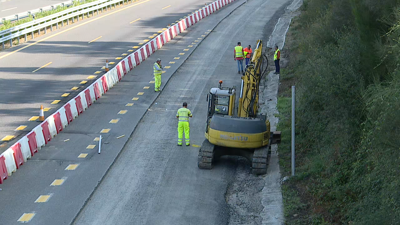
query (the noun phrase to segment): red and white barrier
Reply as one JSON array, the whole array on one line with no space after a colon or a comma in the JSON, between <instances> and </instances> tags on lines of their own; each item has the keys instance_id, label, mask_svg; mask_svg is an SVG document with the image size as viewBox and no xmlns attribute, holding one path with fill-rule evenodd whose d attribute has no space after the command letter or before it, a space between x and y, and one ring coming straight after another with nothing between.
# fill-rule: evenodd
<instances>
[{"instance_id":1,"label":"red and white barrier","mask_svg":"<svg viewBox=\"0 0 400 225\"><path fill-rule=\"evenodd\" d=\"M87 109L97 100L116 84L130 71L144 61L164 45L178 35L204 18L210 15L224 6L236 0L217 0L204 7L188 16L158 35L143 46L122 60L112 69L105 74L59 109L59 110L45 119L41 124L37 126L29 133L0 155L0 184L6 179L44 146L54 137L73 121L77 117Z\"/></svg>"}]
</instances>

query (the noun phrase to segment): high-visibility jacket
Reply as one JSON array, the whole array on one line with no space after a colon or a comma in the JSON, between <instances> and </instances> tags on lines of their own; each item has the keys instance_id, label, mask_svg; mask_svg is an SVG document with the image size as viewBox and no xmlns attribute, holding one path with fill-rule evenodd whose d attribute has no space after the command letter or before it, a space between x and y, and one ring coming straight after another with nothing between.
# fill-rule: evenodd
<instances>
[{"instance_id":1,"label":"high-visibility jacket","mask_svg":"<svg viewBox=\"0 0 400 225\"><path fill-rule=\"evenodd\" d=\"M162 74L162 70L158 63L156 62L153 67L154 71L154 75L161 75Z\"/></svg>"},{"instance_id":2,"label":"high-visibility jacket","mask_svg":"<svg viewBox=\"0 0 400 225\"><path fill-rule=\"evenodd\" d=\"M237 58L241 58L245 57L243 55L243 47L241 46L236 46L235 49L235 57Z\"/></svg>"},{"instance_id":3,"label":"high-visibility jacket","mask_svg":"<svg viewBox=\"0 0 400 225\"><path fill-rule=\"evenodd\" d=\"M274 61L280 59L280 51L278 48L275 52L274 57Z\"/></svg>"},{"instance_id":4,"label":"high-visibility jacket","mask_svg":"<svg viewBox=\"0 0 400 225\"><path fill-rule=\"evenodd\" d=\"M189 122L189 117L192 117L192 114L190 110L186 108L182 107L183 108L180 108L177 112L176 116L179 118L179 122Z\"/></svg>"},{"instance_id":5,"label":"high-visibility jacket","mask_svg":"<svg viewBox=\"0 0 400 225\"><path fill-rule=\"evenodd\" d=\"M253 50L246 47L244 50L244 55L245 53L246 58L250 58L251 57L251 53L254 53L251 51Z\"/></svg>"}]
</instances>

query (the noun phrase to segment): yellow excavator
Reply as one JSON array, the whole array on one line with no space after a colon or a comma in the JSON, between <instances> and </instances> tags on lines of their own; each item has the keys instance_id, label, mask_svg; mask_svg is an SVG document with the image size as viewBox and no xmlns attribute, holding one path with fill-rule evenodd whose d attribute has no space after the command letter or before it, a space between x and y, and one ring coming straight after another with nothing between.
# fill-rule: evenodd
<instances>
[{"instance_id":1,"label":"yellow excavator","mask_svg":"<svg viewBox=\"0 0 400 225\"><path fill-rule=\"evenodd\" d=\"M271 144L280 143L281 135L280 131L270 132L270 124L265 115L258 115L259 102L259 90L260 82L267 71L266 58L262 53L262 41L258 40L253 56L249 64L246 68L245 74L241 78L241 86L237 108L235 107L237 91L235 87L222 87L222 81L219 82L219 87L211 89L207 96L208 106L207 124L206 125L205 140L199 150L198 159L198 167L202 169L212 169L212 164L215 159L225 155L237 155L245 157L251 162L252 168L252 173L259 175L266 173L270 152Z\"/></svg>"}]
</instances>

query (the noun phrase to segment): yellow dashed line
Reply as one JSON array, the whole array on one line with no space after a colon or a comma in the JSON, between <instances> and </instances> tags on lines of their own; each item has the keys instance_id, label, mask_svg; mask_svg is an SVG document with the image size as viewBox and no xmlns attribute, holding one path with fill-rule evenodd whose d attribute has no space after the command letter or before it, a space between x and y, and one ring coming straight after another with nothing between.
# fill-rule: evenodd
<instances>
[{"instance_id":1,"label":"yellow dashed line","mask_svg":"<svg viewBox=\"0 0 400 225\"><path fill-rule=\"evenodd\" d=\"M134 23L142 19L140 18L139 18L135 20L130 22L130 24Z\"/></svg>"},{"instance_id":2,"label":"yellow dashed line","mask_svg":"<svg viewBox=\"0 0 400 225\"><path fill-rule=\"evenodd\" d=\"M168 69L172 66L165 66L166 69Z\"/></svg>"},{"instance_id":3,"label":"yellow dashed line","mask_svg":"<svg viewBox=\"0 0 400 225\"><path fill-rule=\"evenodd\" d=\"M88 154L86 153L82 153L77 157L80 158L86 158Z\"/></svg>"},{"instance_id":4,"label":"yellow dashed line","mask_svg":"<svg viewBox=\"0 0 400 225\"><path fill-rule=\"evenodd\" d=\"M166 28L161 29L164 31L168 29Z\"/></svg>"},{"instance_id":5,"label":"yellow dashed line","mask_svg":"<svg viewBox=\"0 0 400 225\"><path fill-rule=\"evenodd\" d=\"M30 118L29 121L35 121L40 117L38 116L34 116Z\"/></svg>"},{"instance_id":6,"label":"yellow dashed line","mask_svg":"<svg viewBox=\"0 0 400 225\"><path fill-rule=\"evenodd\" d=\"M168 8L172 6L170 5L167 6L161 9L163 10Z\"/></svg>"},{"instance_id":7,"label":"yellow dashed line","mask_svg":"<svg viewBox=\"0 0 400 225\"><path fill-rule=\"evenodd\" d=\"M162 73L166 73L166 71L162 71Z\"/></svg>"},{"instance_id":8,"label":"yellow dashed line","mask_svg":"<svg viewBox=\"0 0 400 225\"><path fill-rule=\"evenodd\" d=\"M138 92L137 95L143 95L145 93L143 92Z\"/></svg>"},{"instance_id":9,"label":"yellow dashed line","mask_svg":"<svg viewBox=\"0 0 400 225\"><path fill-rule=\"evenodd\" d=\"M114 59L119 60L123 59L121 58L123 57L117 57Z\"/></svg>"},{"instance_id":10,"label":"yellow dashed line","mask_svg":"<svg viewBox=\"0 0 400 225\"><path fill-rule=\"evenodd\" d=\"M150 87L149 86L145 86L145 87L142 88L144 89L149 89Z\"/></svg>"},{"instance_id":11,"label":"yellow dashed line","mask_svg":"<svg viewBox=\"0 0 400 225\"><path fill-rule=\"evenodd\" d=\"M179 57L174 57L175 60L179 60L181 58Z\"/></svg>"},{"instance_id":12,"label":"yellow dashed line","mask_svg":"<svg viewBox=\"0 0 400 225\"><path fill-rule=\"evenodd\" d=\"M69 93L65 93L60 96L62 97L67 97L71 94Z\"/></svg>"},{"instance_id":13,"label":"yellow dashed line","mask_svg":"<svg viewBox=\"0 0 400 225\"><path fill-rule=\"evenodd\" d=\"M122 56L127 56L128 54L127 53L123 53Z\"/></svg>"},{"instance_id":14,"label":"yellow dashed line","mask_svg":"<svg viewBox=\"0 0 400 225\"><path fill-rule=\"evenodd\" d=\"M100 39L101 38L103 37L101 36L97 37L99 38L92 39L94 40L87 42L90 43L94 42Z\"/></svg>"},{"instance_id":15,"label":"yellow dashed line","mask_svg":"<svg viewBox=\"0 0 400 225\"><path fill-rule=\"evenodd\" d=\"M143 43L139 43L139 45L143 45Z\"/></svg>"},{"instance_id":16,"label":"yellow dashed line","mask_svg":"<svg viewBox=\"0 0 400 225\"><path fill-rule=\"evenodd\" d=\"M110 129L102 129L100 133L109 133Z\"/></svg>"},{"instance_id":17,"label":"yellow dashed line","mask_svg":"<svg viewBox=\"0 0 400 225\"><path fill-rule=\"evenodd\" d=\"M128 103L125 105L129 107L134 105L134 103Z\"/></svg>"},{"instance_id":18,"label":"yellow dashed line","mask_svg":"<svg viewBox=\"0 0 400 225\"><path fill-rule=\"evenodd\" d=\"M86 84L88 82L86 81L81 81L80 84Z\"/></svg>"},{"instance_id":19,"label":"yellow dashed line","mask_svg":"<svg viewBox=\"0 0 400 225\"><path fill-rule=\"evenodd\" d=\"M176 64L174 63L176 62L173 61L169 62L169 64Z\"/></svg>"},{"instance_id":20,"label":"yellow dashed line","mask_svg":"<svg viewBox=\"0 0 400 225\"><path fill-rule=\"evenodd\" d=\"M3 141L8 141L12 140L15 136L11 135L8 135L1 140Z\"/></svg>"},{"instance_id":21,"label":"yellow dashed line","mask_svg":"<svg viewBox=\"0 0 400 225\"><path fill-rule=\"evenodd\" d=\"M198 40L201 40L203 38L198 38Z\"/></svg>"},{"instance_id":22,"label":"yellow dashed line","mask_svg":"<svg viewBox=\"0 0 400 225\"><path fill-rule=\"evenodd\" d=\"M97 137L92 141L99 141L100 139L101 138Z\"/></svg>"},{"instance_id":23,"label":"yellow dashed line","mask_svg":"<svg viewBox=\"0 0 400 225\"><path fill-rule=\"evenodd\" d=\"M198 145L192 144L193 147L201 147Z\"/></svg>"},{"instance_id":24,"label":"yellow dashed line","mask_svg":"<svg viewBox=\"0 0 400 225\"><path fill-rule=\"evenodd\" d=\"M27 223L31 220L32 220L32 219L35 215L35 213L24 213L18 220L18 222Z\"/></svg>"},{"instance_id":25,"label":"yellow dashed line","mask_svg":"<svg viewBox=\"0 0 400 225\"><path fill-rule=\"evenodd\" d=\"M47 67L49 65L53 63L51 62L48 63L33 71L31 72L34 73L38 71L43 68Z\"/></svg>"},{"instance_id":26,"label":"yellow dashed line","mask_svg":"<svg viewBox=\"0 0 400 225\"><path fill-rule=\"evenodd\" d=\"M67 166L65 170L74 170L80 165L78 164L71 164Z\"/></svg>"},{"instance_id":27,"label":"yellow dashed line","mask_svg":"<svg viewBox=\"0 0 400 225\"><path fill-rule=\"evenodd\" d=\"M17 131L21 131L25 129L27 126L22 125L16 128Z\"/></svg>"},{"instance_id":28,"label":"yellow dashed line","mask_svg":"<svg viewBox=\"0 0 400 225\"><path fill-rule=\"evenodd\" d=\"M92 76L88 76L87 79L93 79L97 77L98 76L90 75ZM99 72L101 72L100 70Z\"/></svg>"},{"instance_id":29,"label":"yellow dashed line","mask_svg":"<svg viewBox=\"0 0 400 225\"><path fill-rule=\"evenodd\" d=\"M52 105L57 104L61 101L59 100L55 100L50 104L54 104Z\"/></svg>"},{"instance_id":30,"label":"yellow dashed line","mask_svg":"<svg viewBox=\"0 0 400 225\"><path fill-rule=\"evenodd\" d=\"M135 97L131 100L136 101L140 98L139 97Z\"/></svg>"},{"instance_id":31,"label":"yellow dashed line","mask_svg":"<svg viewBox=\"0 0 400 225\"><path fill-rule=\"evenodd\" d=\"M55 179L51 184L50 186L59 186L63 184L65 180L66 179Z\"/></svg>"},{"instance_id":32,"label":"yellow dashed line","mask_svg":"<svg viewBox=\"0 0 400 225\"><path fill-rule=\"evenodd\" d=\"M119 122L120 119L112 119L109 123L115 124Z\"/></svg>"},{"instance_id":33,"label":"yellow dashed line","mask_svg":"<svg viewBox=\"0 0 400 225\"><path fill-rule=\"evenodd\" d=\"M44 112L46 112L52 109L50 108L44 108L44 110L43 108Z\"/></svg>"},{"instance_id":34,"label":"yellow dashed line","mask_svg":"<svg viewBox=\"0 0 400 225\"><path fill-rule=\"evenodd\" d=\"M118 114L126 114L127 112L127 110L120 110Z\"/></svg>"},{"instance_id":35,"label":"yellow dashed line","mask_svg":"<svg viewBox=\"0 0 400 225\"><path fill-rule=\"evenodd\" d=\"M74 87L70 89L74 91L79 89L79 87Z\"/></svg>"},{"instance_id":36,"label":"yellow dashed line","mask_svg":"<svg viewBox=\"0 0 400 225\"><path fill-rule=\"evenodd\" d=\"M192 45L196 45L198 43L192 43Z\"/></svg>"},{"instance_id":37,"label":"yellow dashed line","mask_svg":"<svg viewBox=\"0 0 400 225\"><path fill-rule=\"evenodd\" d=\"M179 53L179 55L184 55L186 53Z\"/></svg>"},{"instance_id":38,"label":"yellow dashed line","mask_svg":"<svg viewBox=\"0 0 400 225\"><path fill-rule=\"evenodd\" d=\"M155 82L156 81L151 81L148 83L154 84Z\"/></svg>"},{"instance_id":39,"label":"yellow dashed line","mask_svg":"<svg viewBox=\"0 0 400 225\"><path fill-rule=\"evenodd\" d=\"M157 36L157 34L153 34L152 36Z\"/></svg>"},{"instance_id":40,"label":"yellow dashed line","mask_svg":"<svg viewBox=\"0 0 400 225\"><path fill-rule=\"evenodd\" d=\"M164 31L158 31L158 33L162 33Z\"/></svg>"},{"instance_id":41,"label":"yellow dashed line","mask_svg":"<svg viewBox=\"0 0 400 225\"><path fill-rule=\"evenodd\" d=\"M201 37L205 37L207 35L201 35Z\"/></svg>"},{"instance_id":42,"label":"yellow dashed line","mask_svg":"<svg viewBox=\"0 0 400 225\"><path fill-rule=\"evenodd\" d=\"M146 39L142 41L145 43L149 41L150 40Z\"/></svg>"},{"instance_id":43,"label":"yellow dashed line","mask_svg":"<svg viewBox=\"0 0 400 225\"><path fill-rule=\"evenodd\" d=\"M44 203L48 201L50 199L51 195L42 195L40 196L39 196L37 200L36 199L35 203Z\"/></svg>"},{"instance_id":44,"label":"yellow dashed line","mask_svg":"<svg viewBox=\"0 0 400 225\"><path fill-rule=\"evenodd\" d=\"M188 45L188 47L193 47L193 45Z\"/></svg>"},{"instance_id":45,"label":"yellow dashed line","mask_svg":"<svg viewBox=\"0 0 400 225\"><path fill-rule=\"evenodd\" d=\"M155 37L153 36L149 36L150 39L153 39Z\"/></svg>"},{"instance_id":46,"label":"yellow dashed line","mask_svg":"<svg viewBox=\"0 0 400 225\"><path fill-rule=\"evenodd\" d=\"M189 51L189 49L185 49L182 51Z\"/></svg>"},{"instance_id":47,"label":"yellow dashed line","mask_svg":"<svg viewBox=\"0 0 400 225\"><path fill-rule=\"evenodd\" d=\"M136 49L140 48L140 46L135 46L132 48Z\"/></svg>"},{"instance_id":48,"label":"yellow dashed line","mask_svg":"<svg viewBox=\"0 0 400 225\"><path fill-rule=\"evenodd\" d=\"M199 40L195 40L194 42L199 42Z\"/></svg>"},{"instance_id":49,"label":"yellow dashed line","mask_svg":"<svg viewBox=\"0 0 400 225\"><path fill-rule=\"evenodd\" d=\"M94 74L99 74L103 72L101 71L98 71L94 72Z\"/></svg>"},{"instance_id":50,"label":"yellow dashed line","mask_svg":"<svg viewBox=\"0 0 400 225\"><path fill-rule=\"evenodd\" d=\"M128 52L133 52L135 50L130 50L132 49L128 50Z\"/></svg>"},{"instance_id":51,"label":"yellow dashed line","mask_svg":"<svg viewBox=\"0 0 400 225\"><path fill-rule=\"evenodd\" d=\"M109 62L110 66L111 65L115 64L115 62Z\"/></svg>"},{"instance_id":52,"label":"yellow dashed line","mask_svg":"<svg viewBox=\"0 0 400 225\"><path fill-rule=\"evenodd\" d=\"M88 149L93 149L97 146L95 145L89 145L85 148Z\"/></svg>"}]
</instances>

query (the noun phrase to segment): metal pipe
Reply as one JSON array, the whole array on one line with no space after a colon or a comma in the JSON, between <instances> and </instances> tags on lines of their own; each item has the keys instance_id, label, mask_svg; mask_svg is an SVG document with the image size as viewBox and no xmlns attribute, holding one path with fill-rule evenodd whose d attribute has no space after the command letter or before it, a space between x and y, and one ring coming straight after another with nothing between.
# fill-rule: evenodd
<instances>
[{"instance_id":1,"label":"metal pipe","mask_svg":"<svg viewBox=\"0 0 400 225\"><path fill-rule=\"evenodd\" d=\"M295 174L295 86L292 86L292 125L291 132L292 130L291 137L291 162L292 176L296 175Z\"/></svg>"}]
</instances>

